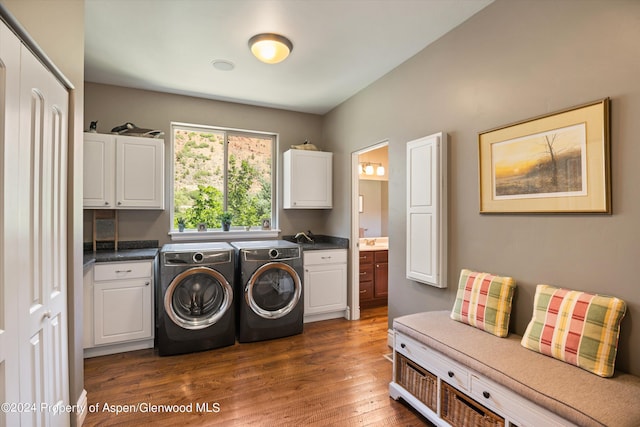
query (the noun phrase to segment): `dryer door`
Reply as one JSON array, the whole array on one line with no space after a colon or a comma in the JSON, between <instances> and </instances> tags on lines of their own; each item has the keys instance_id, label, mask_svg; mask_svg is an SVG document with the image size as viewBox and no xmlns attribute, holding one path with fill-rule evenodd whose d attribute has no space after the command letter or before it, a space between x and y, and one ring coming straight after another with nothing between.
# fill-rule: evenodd
<instances>
[{"instance_id":1,"label":"dryer door","mask_svg":"<svg viewBox=\"0 0 640 427\"><path fill-rule=\"evenodd\" d=\"M216 323L233 304L233 289L224 276L219 272L213 269L205 267L193 267L176 276L166 290L164 301L165 311L174 323L183 328L191 330L203 329Z\"/></svg>"},{"instance_id":2,"label":"dryer door","mask_svg":"<svg viewBox=\"0 0 640 427\"><path fill-rule=\"evenodd\" d=\"M258 315L267 319L275 319L280 318L290 313L297 306L302 294L302 284L299 276L295 269L289 265L281 262L270 262L259 267L251 277L245 289L245 300L252 310Z\"/></svg>"}]
</instances>

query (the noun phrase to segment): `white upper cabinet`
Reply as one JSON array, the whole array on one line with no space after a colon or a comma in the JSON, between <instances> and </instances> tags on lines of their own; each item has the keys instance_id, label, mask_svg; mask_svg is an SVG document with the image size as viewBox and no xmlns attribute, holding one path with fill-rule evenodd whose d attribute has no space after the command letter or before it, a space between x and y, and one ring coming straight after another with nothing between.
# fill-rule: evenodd
<instances>
[{"instance_id":1,"label":"white upper cabinet","mask_svg":"<svg viewBox=\"0 0 640 427\"><path fill-rule=\"evenodd\" d=\"M284 184L283 209L332 209L332 161L333 153L315 151L290 149L283 154L283 174Z\"/></svg>"},{"instance_id":2,"label":"white upper cabinet","mask_svg":"<svg viewBox=\"0 0 640 427\"><path fill-rule=\"evenodd\" d=\"M101 208L110 209L164 209L164 140L158 139L91 133L84 133L84 207L97 209Z\"/></svg>"},{"instance_id":3,"label":"white upper cabinet","mask_svg":"<svg viewBox=\"0 0 640 427\"><path fill-rule=\"evenodd\" d=\"M85 133L84 138L84 144L83 199L83 207L100 208L113 208L115 201L115 144L112 136L94 133Z\"/></svg>"},{"instance_id":4,"label":"white upper cabinet","mask_svg":"<svg viewBox=\"0 0 640 427\"><path fill-rule=\"evenodd\" d=\"M406 220L407 234L406 275L409 279L442 288L447 287L447 166L447 136L443 132L412 141L407 143L407 193Z\"/></svg>"}]
</instances>

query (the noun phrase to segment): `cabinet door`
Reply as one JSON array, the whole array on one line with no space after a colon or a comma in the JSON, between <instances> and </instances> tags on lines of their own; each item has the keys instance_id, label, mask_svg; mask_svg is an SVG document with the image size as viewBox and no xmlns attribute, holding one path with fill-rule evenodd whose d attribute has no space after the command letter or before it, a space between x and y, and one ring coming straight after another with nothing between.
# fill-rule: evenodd
<instances>
[{"instance_id":1,"label":"cabinet door","mask_svg":"<svg viewBox=\"0 0 640 427\"><path fill-rule=\"evenodd\" d=\"M83 206L86 208L107 208L112 209L115 205L115 186L114 182L115 176L114 172L115 162L115 139L113 135L109 135L93 133L84 133L84 156L83 187Z\"/></svg>"},{"instance_id":2,"label":"cabinet door","mask_svg":"<svg viewBox=\"0 0 640 427\"><path fill-rule=\"evenodd\" d=\"M332 207L332 153L291 149L285 152L283 157L284 161L283 170L284 188L283 205L284 209L301 209L317 208L326 209Z\"/></svg>"},{"instance_id":3,"label":"cabinet door","mask_svg":"<svg viewBox=\"0 0 640 427\"><path fill-rule=\"evenodd\" d=\"M316 265L305 267L304 287L305 314L315 314L341 310L346 308L347 289L346 282L346 263L344 264L338 264Z\"/></svg>"},{"instance_id":4,"label":"cabinet door","mask_svg":"<svg viewBox=\"0 0 640 427\"><path fill-rule=\"evenodd\" d=\"M94 343L93 332L94 334L93 303L94 294L93 283L93 265L83 272L83 349L94 347Z\"/></svg>"},{"instance_id":5,"label":"cabinet door","mask_svg":"<svg viewBox=\"0 0 640 427\"><path fill-rule=\"evenodd\" d=\"M375 263L375 267L374 292L374 298L386 298L388 295L388 263L386 262Z\"/></svg>"},{"instance_id":6,"label":"cabinet door","mask_svg":"<svg viewBox=\"0 0 640 427\"><path fill-rule=\"evenodd\" d=\"M94 283L94 341L95 345L116 343L135 340L152 338L152 287L151 278L146 278Z\"/></svg>"},{"instance_id":7,"label":"cabinet door","mask_svg":"<svg viewBox=\"0 0 640 427\"><path fill-rule=\"evenodd\" d=\"M446 153L447 145L446 134L439 133L407 143L407 197L406 217L407 245L406 270L406 278L438 287L443 288L447 286L446 274L447 270L446 256L447 248L447 230Z\"/></svg>"},{"instance_id":8,"label":"cabinet door","mask_svg":"<svg viewBox=\"0 0 640 427\"><path fill-rule=\"evenodd\" d=\"M146 138L130 137L117 137L116 142L116 207L121 208L150 209L164 209L164 204L164 140Z\"/></svg>"}]
</instances>

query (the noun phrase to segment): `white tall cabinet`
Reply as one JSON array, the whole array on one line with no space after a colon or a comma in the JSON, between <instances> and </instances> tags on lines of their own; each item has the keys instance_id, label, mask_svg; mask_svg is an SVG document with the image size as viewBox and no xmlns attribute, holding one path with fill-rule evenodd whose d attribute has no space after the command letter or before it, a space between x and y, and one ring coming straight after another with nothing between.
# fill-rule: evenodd
<instances>
[{"instance_id":1,"label":"white tall cabinet","mask_svg":"<svg viewBox=\"0 0 640 427\"><path fill-rule=\"evenodd\" d=\"M160 139L93 133L84 133L84 177L83 204L85 208L102 209L164 209L164 141Z\"/></svg>"},{"instance_id":2,"label":"white tall cabinet","mask_svg":"<svg viewBox=\"0 0 640 427\"><path fill-rule=\"evenodd\" d=\"M1 225L0 234L0 402L33 404L35 410L0 411L0 426L67 426L70 422L70 414L64 411L40 410L69 403L66 258L67 248L67 155L68 91L19 40L7 26L0 22L0 48L3 119L0 134L0 159L2 163L0 182Z\"/></svg>"},{"instance_id":3,"label":"white tall cabinet","mask_svg":"<svg viewBox=\"0 0 640 427\"><path fill-rule=\"evenodd\" d=\"M447 134L437 133L407 143L407 185L406 228L407 232L406 275L409 279L440 288L447 287Z\"/></svg>"}]
</instances>

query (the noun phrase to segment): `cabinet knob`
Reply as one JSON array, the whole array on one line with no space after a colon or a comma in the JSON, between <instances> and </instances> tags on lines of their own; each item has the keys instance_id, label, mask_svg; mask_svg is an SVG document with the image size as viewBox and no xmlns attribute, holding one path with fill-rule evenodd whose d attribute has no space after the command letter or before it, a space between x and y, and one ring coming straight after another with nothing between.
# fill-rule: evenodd
<instances>
[{"instance_id":1,"label":"cabinet knob","mask_svg":"<svg viewBox=\"0 0 640 427\"><path fill-rule=\"evenodd\" d=\"M453 371L448 371L447 374L450 378L453 378L455 374L454 373Z\"/></svg>"},{"instance_id":2,"label":"cabinet knob","mask_svg":"<svg viewBox=\"0 0 640 427\"><path fill-rule=\"evenodd\" d=\"M145 281L145 286L149 286L150 284L151 283L147 281L146 283Z\"/></svg>"},{"instance_id":3,"label":"cabinet knob","mask_svg":"<svg viewBox=\"0 0 640 427\"><path fill-rule=\"evenodd\" d=\"M483 391L483 397L488 398L486 399L490 398L490 393L487 391Z\"/></svg>"},{"instance_id":4,"label":"cabinet knob","mask_svg":"<svg viewBox=\"0 0 640 427\"><path fill-rule=\"evenodd\" d=\"M107 206L109 205L109 202L107 201L106 200L104 204L106 205L104 206Z\"/></svg>"},{"instance_id":5,"label":"cabinet knob","mask_svg":"<svg viewBox=\"0 0 640 427\"><path fill-rule=\"evenodd\" d=\"M122 205L122 202L118 201L120 202L117 202L118 205Z\"/></svg>"},{"instance_id":6,"label":"cabinet knob","mask_svg":"<svg viewBox=\"0 0 640 427\"><path fill-rule=\"evenodd\" d=\"M44 312L42 317L43 321L45 319L50 319L52 315L52 312L48 310Z\"/></svg>"},{"instance_id":7,"label":"cabinet knob","mask_svg":"<svg viewBox=\"0 0 640 427\"><path fill-rule=\"evenodd\" d=\"M381 266L378 264L376 264L376 268L379 268Z\"/></svg>"},{"instance_id":8,"label":"cabinet knob","mask_svg":"<svg viewBox=\"0 0 640 427\"><path fill-rule=\"evenodd\" d=\"M403 348L403 350L406 346L406 344L402 343L401 342L401 346L400 344L401 348Z\"/></svg>"}]
</instances>

